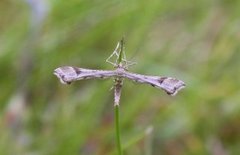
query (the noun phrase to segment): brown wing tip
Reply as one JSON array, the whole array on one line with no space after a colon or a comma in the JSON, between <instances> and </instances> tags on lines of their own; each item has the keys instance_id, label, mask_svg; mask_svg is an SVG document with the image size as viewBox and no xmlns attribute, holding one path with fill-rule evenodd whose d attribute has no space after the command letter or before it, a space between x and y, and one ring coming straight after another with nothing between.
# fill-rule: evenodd
<instances>
[{"instance_id":1,"label":"brown wing tip","mask_svg":"<svg viewBox=\"0 0 240 155\"><path fill-rule=\"evenodd\" d=\"M179 91L184 88L185 88L186 84L182 81L179 81L174 87L172 91L166 91L167 94L173 96L175 96L178 92Z\"/></svg>"},{"instance_id":2,"label":"brown wing tip","mask_svg":"<svg viewBox=\"0 0 240 155\"><path fill-rule=\"evenodd\" d=\"M62 72L61 68L58 68L54 70L53 74L57 76L57 77L60 81L62 84L71 84L71 82L65 80L64 77L65 77Z\"/></svg>"}]
</instances>

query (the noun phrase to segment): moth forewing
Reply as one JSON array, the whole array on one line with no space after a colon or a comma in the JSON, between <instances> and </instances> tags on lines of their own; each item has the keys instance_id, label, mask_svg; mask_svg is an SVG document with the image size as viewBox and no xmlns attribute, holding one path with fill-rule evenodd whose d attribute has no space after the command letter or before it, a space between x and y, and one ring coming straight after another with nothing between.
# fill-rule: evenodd
<instances>
[{"instance_id":1,"label":"moth forewing","mask_svg":"<svg viewBox=\"0 0 240 155\"><path fill-rule=\"evenodd\" d=\"M177 94L179 90L183 89L185 87L185 83L182 81L175 78L167 77L159 77L159 79L157 79L158 84L159 82L158 86L167 92L167 94L171 95L172 96L176 95Z\"/></svg>"},{"instance_id":2,"label":"moth forewing","mask_svg":"<svg viewBox=\"0 0 240 155\"><path fill-rule=\"evenodd\" d=\"M60 67L54 70L54 74L60 79L61 83L65 84L69 84L74 81L86 79L100 78L101 79L112 77L116 76L116 73L114 71L102 70L96 70L80 68L76 67L68 66L62 66L64 67Z\"/></svg>"},{"instance_id":3,"label":"moth forewing","mask_svg":"<svg viewBox=\"0 0 240 155\"><path fill-rule=\"evenodd\" d=\"M129 79L139 83L144 83L149 84L154 87L163 89L166 93L173 96L176 95L179 90L185 87L185 83L182 81L175 78L167 77L154 76L150 76L138 74L127 72L126 71L122 73L122 76Z\"/></svg>"}]
</instances>

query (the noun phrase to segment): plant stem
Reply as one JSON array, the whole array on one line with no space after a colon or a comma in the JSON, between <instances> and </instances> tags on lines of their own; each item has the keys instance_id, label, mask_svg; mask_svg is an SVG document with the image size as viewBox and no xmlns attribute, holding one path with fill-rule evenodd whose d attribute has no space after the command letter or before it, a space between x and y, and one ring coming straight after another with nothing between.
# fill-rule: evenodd
<instances>
[{"instance_id":1,"label":"plant stem","mask_svg":"<svg viewBox=\"0 0 240 155\"><path fill-rule=\"evenodd\" d=\"M122 155L122 150L121 146L120 133L119 116L119 103L121 94L121 90L123 83L123 79L121 78L116 78L115 81L115 91L114 95L115 99L114 100L115 116L115 120L116 136L116 141L118 153L118 155ZM122 40L120 42L120 47L119 56L117 60L117 65L118 67L121 63L123 58L123 50L124 42L124 38L122 38Z\"/></svg>"},{"instance_id":2,"label":"plant stem","mask_svg":"<svg viewBox=\"0 0 240 155\"><path fill-rule=\"evenodd\" d=\"M122 38L120 42L120 47L119 56L117 60L117 64L119 65L122 61L123 57L123 54L124 50L123 52L124 48L124 38Z\"/></svg>"},{"instance_id":3,"label":"plant stem","mask_svg":"<svg viewBox=\"0 0 240 155\"><path fill-rule=\"evenodd\" d=\"M122 150L121 145L120 134L119 119L119 105L116 105L114 106L115 110L115 121L116 135L116 141L117 145L118 155L122 155Z\"/></svg>"}]
</instances>

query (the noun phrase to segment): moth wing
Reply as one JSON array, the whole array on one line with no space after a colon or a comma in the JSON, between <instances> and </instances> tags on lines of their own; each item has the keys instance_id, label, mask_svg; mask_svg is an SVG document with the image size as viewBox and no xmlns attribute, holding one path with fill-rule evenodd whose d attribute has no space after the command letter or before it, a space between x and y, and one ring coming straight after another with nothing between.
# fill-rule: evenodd
<instances>
[{"instance_id":1,"label":"moth wing","mask_svg":"<svg viewBox=\"0 0 240 155\"><path fill-rule=\"evenodd\" d=\"M55 69L53 74L57 76L60 79L61 83L65 84L69 84L74 81L86 79L90 79L99 78L101 79L113 77L116 75L114 71L100 70L96 70L80 68L76 67L68 66L64 66Z\"/></svg>"},{"instance_id":2,"label":"moth wing","mask_svg":"<svg viewBox=\"0 0 240 155\"><path fill-rule=\"evenodd\" d=\"M176 95L177 94L179 90L183 89L185 87L185 83L182 81L175 78L169 77L168 77L150 76L137 74L128 72L124 72L123 74L123 78L124 77L139 83L144 83L149 84L154 87L163 89L166 93L172 96Z\"/></svg>"}]
</instances>

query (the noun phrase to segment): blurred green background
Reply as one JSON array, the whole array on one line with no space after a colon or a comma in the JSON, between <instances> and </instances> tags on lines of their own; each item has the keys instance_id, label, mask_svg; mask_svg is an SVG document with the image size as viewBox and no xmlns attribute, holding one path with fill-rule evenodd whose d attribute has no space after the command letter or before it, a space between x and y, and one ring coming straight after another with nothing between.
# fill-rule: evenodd
<instances>
[{"instance_id":1,"label":"blurred green background","mask_svg":"<svg viewBox=\"0 0 240 155\"><path fill-rule=\"evenodd\" d=\"M185 82L187 86L175 97L168 96L162 91L147 85L137 84L126 80L123 89L120 106L121 137L125 155L240 155L240 149L240 15L240 0L203 0L197 1L183 0L179 1L171 0L121 0L102 1L98 0L9 0L0 0L0 7L0 127L0 155L112 155L116 154L113 101L112 80L93 80L79 81L69 85L62 85L56 77L52 74L54 69L63 65L71 65L85 68L102 69L110 69L114 67L104 62L111 53L119 40L124 36L126 41L125 49L128 59L138 62L129 71L145 74L177 77Z\"/></svg>"}]
</instances>

